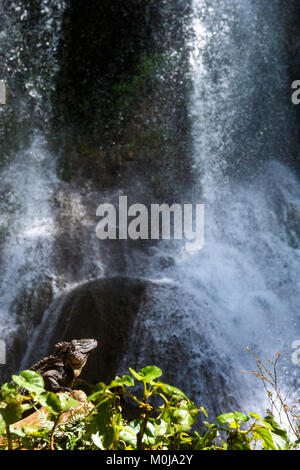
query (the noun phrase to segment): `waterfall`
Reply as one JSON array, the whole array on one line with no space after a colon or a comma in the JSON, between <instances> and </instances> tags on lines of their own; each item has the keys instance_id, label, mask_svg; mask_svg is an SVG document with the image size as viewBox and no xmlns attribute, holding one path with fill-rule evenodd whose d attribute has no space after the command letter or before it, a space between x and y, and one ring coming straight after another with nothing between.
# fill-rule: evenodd
<instances>
[{"instance_id":1,"label":"waterfall","mask_svg":"<svg viewBox=\"0 0 300 470\"><path fill-rule=\"evenodd\" d=\"M5 329L6 335L13 335L13 329L17 327L18 323L13 306L13 302L17 304L18 297L24 294L24 289L34 295L34 290L38 288L42 277L51 275L49 259L51 259L51 243L54 232L54 228L50 200L53 195L56 180L50 157L46 149L42 137L36 137L29 149L19 153L16 158L0 175L2 194L2 201L4 209L1 219L1 228L6 231L7 235L2 247L0 308L1 330ZM29 318L23 318L25 326Z\"/></svg>"},{"instance_id":2,"label":"waterfall","mask_svg":"<svg viewBox=\"0 0 300 470\"><path fill-rule=\"evenodd\" d=\"M191 18L190 55L192 90L190 101L190 113L193 125L192 131L195 184L191 191L194 203L205 202L205 245L202 251L188 254L182 246L159 245L154 251L147 277L166 286L137 319L132 337L133 349L124 360L141 366L150 355L154 361L162 358L162 368L177 371L169 378L181 386L212 413L229 411L234 407L245 411L255 409L265 412L267 402L263 388L256 378L241 372L255 369L253 358L246 350L248 346L265 361L274 360L278 351L282 353L280 372L283 390L292 389L290 397L292 402L300 382L299 369L291 362L292 344L299 336L300 199L300 181L288 163L295 143L293 110L286 91L291 89L285 66L287 60L284 44L282 5L280 1L246 1L194 0ZM162 271L158 261L160 256L170 256L174 261ZM133 351L139 351L141 356L136 362Z\"/></svg>"},{"instance_id":3,"label":"waterfall","mask_svg":"<svg viewBox=\"0 0 300 470\"><path fill-rule=\"evenodd\" d=\"M1 64L0 68L2 76L7 82L10 96L8 105L0 109L1 128L0 133L2 143L0 169L1 194L0 198L1 210L0 220L1 242L0 305L0 323L1 339L7 343L9 371L19 365L19 355L23 353L29 342L34 328L40 321L45 307L51 299L53 294L52 276L55 268L51 262L52 248L55 232L55 223L53 213L53 201L58 184L55 165L55 156L50 152L47 140L47 125L52 113L50 96L57 67L56 54L64 2L47 0L26 5L23 1L1 2L1 25L0 44Z\"/></svg>"},{"instance_id":4,"label":"waterfall","mask_svg":"<svg viewBox=\"0 0 300 470\"><path fill-rule=\"evenodd\" d=\"M294 148L294 117L287 91L291 89L285 66L284 23L281 0L192 0L192 12L186 27L188 32L189 76L192 86L188 106L191 123L193 182L189 188L182 186L182 202L205 204L205 246L200 252L187 252L182 241L161 241L149 244L99 242L95 235L97 205L103 202L115 202L121 194L145 198L148 188L144 179L128 182L126 187L103 191L90 181L71 184L58 180L55 156L49 146L50 122L53 115L51 94L55 89L55 75L59 68L57 54L65 5L63 0L45 0L38 2L13 1L1 3L0 64L1 77L8 81L11 96L9 106L0 108L0 138L2 143L0 169L0 262L0 319L1 337L9 346L9 372L21 366L26 368L32 359L48 352L52 342L65 333L60 322L65 315L72 332L76 330L76 325L70 326L72 309L81 295L96 297L101 315L110 315L109 322L114 323L114 301L121 309L129 288L134 292L134 317L124 354L119 359L118 373L125 373L129 366L137 369L153 363L165 371L164 379L179 387L213 414L239 409L244 410L264 408L263 392L253 378L239 371L254 368L246 347L250 347L265 360L272 359L279 350L283 353L281 373L286 387L299 385L299 370L291 364L291 346L299 332L300 188L299 180L289 162ZM78 303L84 317L83 326L88 326L89 302ZM104 297L103 284L109 291L105 300L95 294L97 287ZM114 276L128 277L130 282L115 281ZM107 341L119 341L123 330ZM105 278L106 284L93 283ZM96 334L91 323L91 334Z\"/></svg>"},{"instance_id":5,"label":"waterfall","mask_svg":"<svg viewBox=\"0 0 300 470\"><path fill-rule=\"evenodd\" d=\"M206 244L203 251L181 264L180 271L185 283L202 290L198 295L204 297L214 316L214 322L224 334L222 346L223 354L231 358L235 371L253 368L245 349L248 345L266 361L274 359L277 351L283 353L282 377L286 387L292 384L294 392L299 384L299 371L291 363L292 343L299 334L299 283L298 276L300 257L299 245L300 229L299 181L288 164L296 138L292 131L295 126L292 107L287 95L290 85L286 70L287 59L284 44L284 18L282 2L245 1L217 1L193 0L191 59L193 90L190 104L193 126L195 172L199 173L198 194L202 194L206 207ZM241 405L246 408L252 401L255 384L252 380L251 395L247 391L247 378L241 376L242 382L239 386L242 398Z\"/></svg>"}]
</instances>

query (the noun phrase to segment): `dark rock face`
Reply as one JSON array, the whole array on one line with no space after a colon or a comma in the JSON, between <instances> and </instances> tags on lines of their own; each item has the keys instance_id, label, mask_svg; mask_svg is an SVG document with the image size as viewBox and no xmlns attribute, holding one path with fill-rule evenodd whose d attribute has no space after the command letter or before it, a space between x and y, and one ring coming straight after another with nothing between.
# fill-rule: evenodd
<instances>
[{"instance_id":1,"label":"dark rock face","mask_svg":"<svg viewBox=\"0 0 300 470\"><path fill-rule=\"evenodd\" d=\"M125 353L128 346L129 337L134 321L144 297L147 283L143 281L118 278L92 281L74 289L64 300L60 311L55 318L49 318L49 322L45 325L39 335L37 349L33 348L33 354L29 361L33 362L49 352L48 348L60 341L92 337L98 341L99 346L86 366L82 377L92 382L109 380L117 371L120 360ZM47 342L41 343L40 338L47 337ZM49 336L49 328L54 329ZM56 325L49 325L53 321Z\"/></svg>"},{"instance_id":2,"label":"dark rock face","mask_svg":"<svg viewBox=\"0 0 300 470\"><path fill-rule=\"evenodd\" d=\"M12 314L14 314L16 319L15 334L11 336L10 340L7 344L6 357L6 364L0 367L0 380L9 380L12 374L16 372L20 364L21 359L24 355L27 347L31 340L34 331L41 323L43 315L53 300L53 294L51 282L47 279L41 280L39 285L37 283L30 288L21 290L18 296L15 300L12 306Z\"/></svg>"},{"instance_id":3,"label":"dark rock face","mask_svg":"<svg viewBox=\"0 0 300 470\"><path fill-rule=\"evenodd\" d=\"M108 382L118 374L128 373L128 366L138 370L144 366L152 364L160 366L164 373L163 380L181 388L200 404L205 406L215 414L228 407L236 407L237 403L229 395L234 378L229 362L225 363L217 351L218 332L212 337L207 337L206 320L199 315L200 306L194 298L175 285L135 279L117 277L96 280L77 287L64 298L58 311L53 311L54 315L50 315L40 331L32 348L27 367L50 352L50 348L59 341L93 337L99 342L98 348L94 351L82 373L82 379L92 383L100 381ZM214 400L217 393L219 400Z\"/></svg>"},{"instance_id":4,"label":"dark rock face","mask_svg":"<svg viewBox=\"0 0 300 470\"><path fill-rule=\"evenodd\" d=\"M189 177L189 134L190 130L187 105L188 83L186 72L188 68L188 56L185 41L185 25L189 12L190 1L180 0L165 2L158 0L109 0L101 1L95 0L85 1L67 2L62 25L61 38L57 54L60 66L53 96L53 137L54 149L60 153L58 172L61 178L68 182L77 182L83 178L91 179L103 187L111 188L138 174L145 175L157 191L163 191L169 173L183 181Z\"/></svg>"}]
</instances>

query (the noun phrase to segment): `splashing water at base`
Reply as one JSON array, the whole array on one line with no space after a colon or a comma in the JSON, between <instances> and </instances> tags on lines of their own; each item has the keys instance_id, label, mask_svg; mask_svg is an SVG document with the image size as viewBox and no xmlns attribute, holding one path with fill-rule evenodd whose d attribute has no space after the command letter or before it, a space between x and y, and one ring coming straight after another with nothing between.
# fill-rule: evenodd
<instances>
[{"instance_id":1,"label":"splashing water at base","mask_svg":"<svg viewBox=\"0 0 300 470\"><path fill-rule=\"evenodd\" d=\"M213 323L223 332L222 355L231 359L235 371L254 367L244 350L248 345L265 359L274 359L278 350L284 354L282 372L286 388L293 384L295 392L299 384L299 371L291 363L291 344L300 334L299 296L300 238L300 182L286 164L293 146L293 114L284 94L290 85L285 71L284 28L281 2L232 2L193 0L191 61L194 90L191 102L191 114L193 121L195 168L199 175L198 197L202 196L206 206L206 245L200 254L183 258L179 263L179 277L213 311ZM242 407L253 403L255 381L242 376L239 384ZM247 383L251 384L250 395Z\"/></svg>"}]
</instances>

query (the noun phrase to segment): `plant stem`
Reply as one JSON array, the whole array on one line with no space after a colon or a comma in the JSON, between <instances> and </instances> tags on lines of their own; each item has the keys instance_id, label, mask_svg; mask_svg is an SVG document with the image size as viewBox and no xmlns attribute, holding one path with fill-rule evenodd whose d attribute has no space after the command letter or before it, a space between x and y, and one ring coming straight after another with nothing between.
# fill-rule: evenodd
<instances>
[{"instance_id":1,"label":"plant stem","mask_svg":"<svg viewBox=\"0 0 300 470\"><path fill-rule=\"evenodd\" d=\"M60 412L55 422L51 431L50 442L50 450L55 450L54 447L54 436L57 426L58 426L61 415L61 413Z\"/></svg>"},{"instance_id":2,"label":"plant stem","mask_svg":"<svg viewBox=\"0 0 300 470\"><path fill-rule=\"evenodd\" d=\"M146 411L144 414L143 419L139 433L137 435L137 450L143 450L143 442L142 444L144 433L145 433L148 420L149 416L149 412Z\"/></svg>"},{"instance_id":3,"label":"plant stem","mask_svg":"<svg viewBox=\"0 0 300 470\"><path fill-rule=\"evenodd\" d=\"M8 450L13 450L12 438L10 430L10 426L8 425L6 425L6 432L8 444Z\"/></svg>"}]
</instances>

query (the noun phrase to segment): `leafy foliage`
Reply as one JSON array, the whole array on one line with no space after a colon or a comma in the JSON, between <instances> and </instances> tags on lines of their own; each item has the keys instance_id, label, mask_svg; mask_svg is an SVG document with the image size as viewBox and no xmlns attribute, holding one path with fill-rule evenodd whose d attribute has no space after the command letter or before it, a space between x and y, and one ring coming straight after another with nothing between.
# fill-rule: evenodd
<instances>
[{"instance_id":1,"label":"leafy foliage","mask_svg":"<svg viewBox=\"0 0 300 470\"><path fill-rule=\"evenodd\" d=\"M78 402L65 393L56 395L45 390L42 377L34 371L24 371L18 376L12 376L13 382L2 386L0 394L0 449L21 449L110 450L251 450L257 449L272 450L289 450L299 447L299 440L292 442L287 431L270 414L262 419L257 413L246 414L236 411L220 415L217 419L217 424L212 424L207 421L208 416L204 408L198 408L181 390L158 380L163 373L157 366L148 366L137 372L130 368L130 374L115 378L109 385L100 382L95 386L95 390L88 398L90 406L86 412L80 411L66 423L61 420L62 416L72 407L76 409ZM47 413L47 426L43 425L31 426L18 427L13 424L20 420L24 412L37 407L42 406ZM139 412L137 418L130 420L124 418L125 400L132 400ZM191 431L196 422L202 431ZM28 391L28 396L24 396L24 389Z\"/></svg>"}]
</instances>

